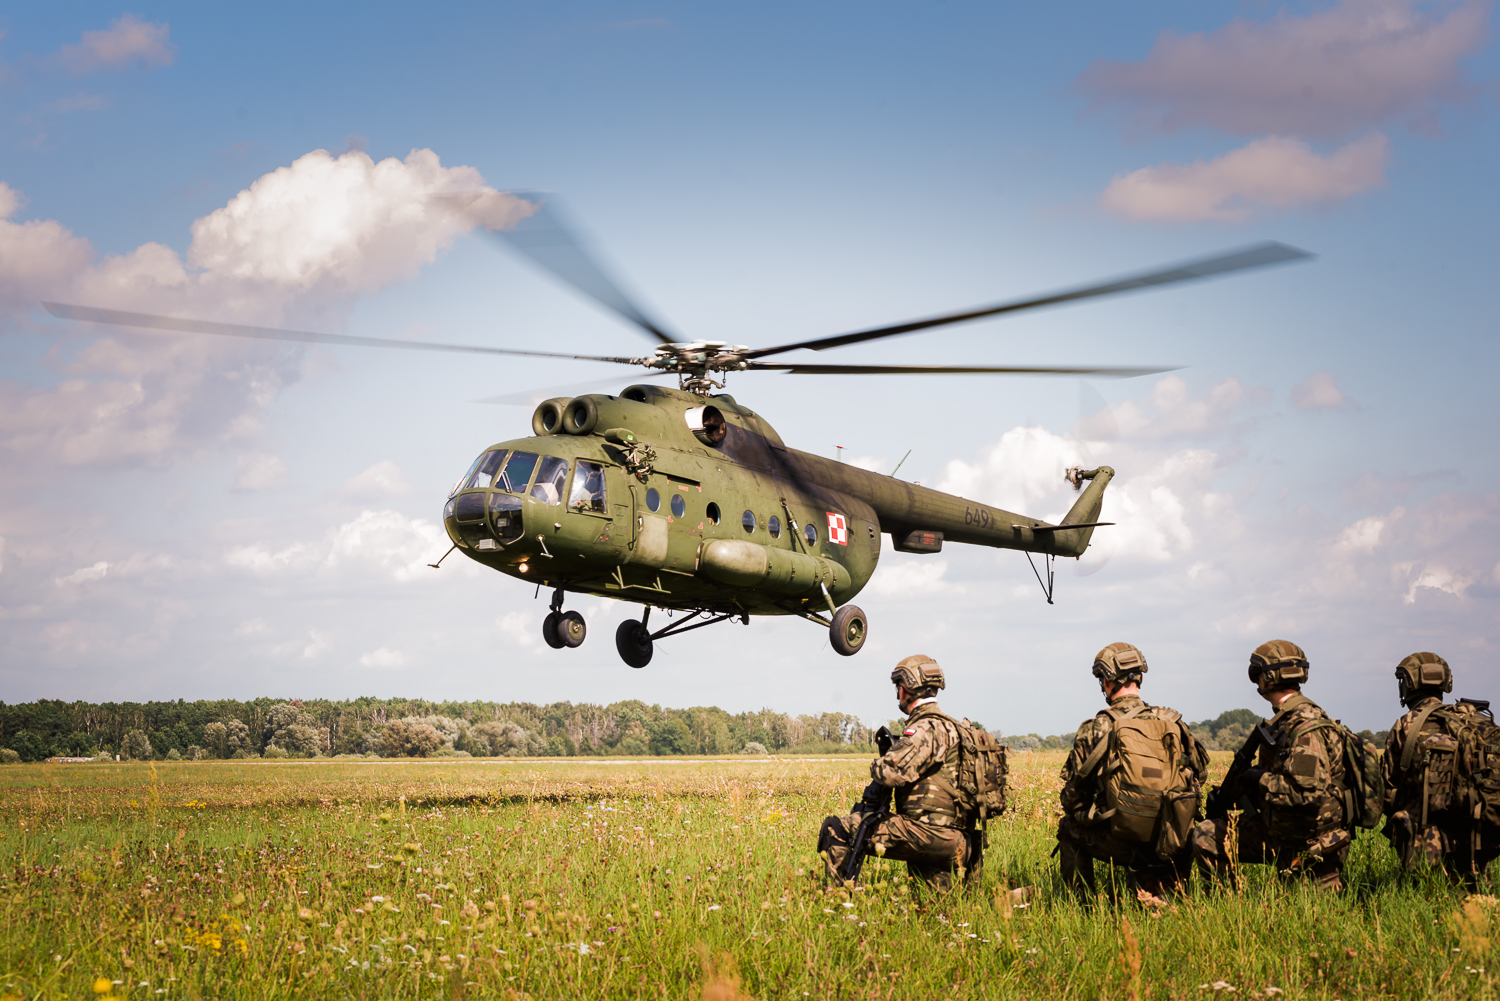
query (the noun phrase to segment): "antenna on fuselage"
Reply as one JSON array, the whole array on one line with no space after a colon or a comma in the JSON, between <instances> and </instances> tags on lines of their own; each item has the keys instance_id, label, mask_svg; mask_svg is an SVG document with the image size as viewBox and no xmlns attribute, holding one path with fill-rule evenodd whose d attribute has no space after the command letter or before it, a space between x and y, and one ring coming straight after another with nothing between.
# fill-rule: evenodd
<instances>
[{"instance_id":1,"label":"antenna on fuselage","mask_svg":"<svg viewBox=\"0 0 1500 1001\"><path fill-rule=\"evenodd\" d=\"M890 475L894 478L896 473L910 455L912 450L910 448L907 453L903 457L897 464Z\"/></svg>"}]
</instances>

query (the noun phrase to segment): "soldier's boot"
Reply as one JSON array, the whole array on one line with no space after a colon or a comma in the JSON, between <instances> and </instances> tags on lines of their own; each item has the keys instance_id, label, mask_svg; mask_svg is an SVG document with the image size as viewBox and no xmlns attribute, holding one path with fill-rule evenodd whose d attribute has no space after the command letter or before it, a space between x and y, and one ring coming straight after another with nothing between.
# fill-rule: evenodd
<instances>
[{"instance_id":1,"label":"soldier's boot","mask_svg":"<svg viewBox=\"0 0 1500 1001\"><path fill-rule=\"evenodd\" d=\"M817 850L825 865L825 880L841 886L844 882L838 874L849 853L849 847L846 841L847 833L844 828L842 818L830 816L825 818L819 830Z\"/></svg>"},{"instance_id":2,"label":"soldier's boot","mask_svg":"<svg viewBox=\"0 0 1500 1001\"><path fill-rule=\"evenodd\" d=\"M1192 864L1192 859L1190 853L1182 852L1170 862L1155 866L1145 867L1135 872L1134 876L1139 889L1154 897L1164 899L1174 895L1185 889Z\"/></svg>"},{"instance_id":3,"label":"soldier's boot","mask_svg":"<svg viewBox=\"0 0 1500 1001\"><path fill-rule=\"evenodd\" d=\"M1411 872L1416 864L1416 853L1414 849L1414 826L1409 813L1403 810L1390 815L1381 831L1388 839L1399 860L1404 871Z\"/></svg>"},{"instance_id":4,"label":"soldier's boot","mask_svg":"<svg viewBox=\"0 0 1500 1001\"><path fill-rule=\"evenodd\" d=\"M1094 858L1078 846L1068 841L1060 840L1058 844L1059 870L1064 883L1081 901L1091 900L1097 892L1094 870Z\"/></svg>"},{"instance_id":5,"label":"soldier's boot","mask_svg":"<svg viewBox=\"0 0 1500 1001\"><path fill-rule=\"evenodd\" d=\"M1236 892L1240 889L1238 873L1229 861L1227 851L1227 820L1204 820L1194 827L1190 839L1193 860L1205 877L1210 890L1227 888Z\"/></svg>"}]
</instances>

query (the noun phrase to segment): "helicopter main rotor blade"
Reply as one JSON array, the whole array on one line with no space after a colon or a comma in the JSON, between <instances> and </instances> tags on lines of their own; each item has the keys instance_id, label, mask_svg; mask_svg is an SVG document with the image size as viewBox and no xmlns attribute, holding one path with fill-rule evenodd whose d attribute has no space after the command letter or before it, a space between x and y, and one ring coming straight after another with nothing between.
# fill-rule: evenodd
<instances>
[{"instance_id":1,"label":"helicopter main rotor blade","mask_svg":"<svg viewBox=\"0 0 1500 1001\"><path fill-rule=\"evenodd\" d=\"M798 349L820 350L898 335L936 327L1094 297L1194 280L1231 272L1315 257L1308 252L1272 241L1228 253L1187 262L1140 274L1020 300L840 335L750 351L745 357L756 358Z\"/></svg>"},{"instance_id":2,"label":"helicopter main rotor blade","mask_svg":"<svg viewBox=\"0 0 1500 1001\"><path fill-rule=\"evenodd\" d=\"M387 339L231 324L56 303L43 302L44 309L58 318L177 332L231 336L248 338L369 347L379 347L429 351L560 358L638 365L637 359L508 349L476 345L458 345L433 342Z\"/></svg>"},{"instance_id":3,"label":"helicopter main rotor blade","mask_svg":"<svg viewBox=\"0 0 1500 1001\"><path fill-rule=\"evenodd\" d=\"M534 204L535 211L510 228L498 229L486 227L486 232L502 240L553 275L640 328L660 343L669 344L681 340L647 317L604 272L584 248L581 242L561 221L551 203L555 200L553 196L535 192L507 192Z\"/></svg>"},{"instance_id":4,"label":"helicopter main rotor blade","mask_svg":"<svg viewBox=\"0 0 1500 1001\"><path fill-rule=\"evenodd\" d=\"M1031 375L1090 375L1125 378L1162 373L1177 370L1178 366L1160 367L1060 366L968 366L946 365L861 365L770 363L751 362L747 368L752 371L782 371L789 374L854 375L918 374L1008 374Z\"/></svg>"}]
</instances>

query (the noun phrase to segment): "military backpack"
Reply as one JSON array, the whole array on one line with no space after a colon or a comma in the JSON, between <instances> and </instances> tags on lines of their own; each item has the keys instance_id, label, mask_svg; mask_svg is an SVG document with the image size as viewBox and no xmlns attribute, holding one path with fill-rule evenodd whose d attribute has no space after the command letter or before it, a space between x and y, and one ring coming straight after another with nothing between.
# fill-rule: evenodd
<instances>
[{"instance_id":1,"label":"military backpack","mask_svg":"<svg viewBox=\"0 0 1500 1001\"><path fill-rule=\"evenodd\" d=\"M1098 741L1079 771L1086 777L1102 766L1099 778L1106 810L1092 815L1098 820L1108 822L1111 835L1123 841L1151 845L1159 858L1166 860L1176 855L1186 844L1197 815L1200 783L1189 763L1192 738L1175 711L1141 704L1128 710L1110 708L1105 711L1111 721L1110 733Z\"/></svg>"},{"instance_id":2,"label":"military backpack","mask_svg":"<svg viewBox=\"0 0 1500 1001\"><path fill-rule=\"evenodd\" d=\"M1500 833L1500 731L1486 701L1461 699L1456 705L1437 703L1419 712L1409 729L1396 775L1405 789L1421 788L1415 804L1421 814L1412 818L1423 827L1433 824L1450 829L1461 829L1491 844ZM1432 719L1439 725L1425 735L1422 728Z\"/></svg>"},{"instance_id":3,"label":"military backpack","mask_svg":"<svg viewBox=\"0 0 1500 1001\"><path fill-rule=\"evenodd\" d=\"M932 713L953 725L959 737L956 799L961 811L969 817L978 817L982 826L986 820L1002 813L1006 806L1006 788L1008 776L1007 750L987 731L973 726L967 719L961 721L942 713Z\"/></svg>"}]
</instances>

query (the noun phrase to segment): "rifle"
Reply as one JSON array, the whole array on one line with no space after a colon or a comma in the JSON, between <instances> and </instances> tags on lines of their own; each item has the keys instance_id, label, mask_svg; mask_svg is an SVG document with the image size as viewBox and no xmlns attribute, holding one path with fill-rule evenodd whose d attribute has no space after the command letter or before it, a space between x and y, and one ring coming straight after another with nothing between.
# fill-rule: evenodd
<instances>
[{"instance_id":1,"label":"rifle","mask_svg":"<svg viewBox=\"0 0 1500 1001\"><path fill-rule=\"evenodd\" d=\"M1257 751L1262 744L1268 747L1275 747L1275 742L1265 722L1261 722L1250 733L1242 746L1235 754L1230 767L1221 783L1210 789L1205 799L1205 816L1210 820L1226 819L1230 810L1240 805L1240 796L1237 786L1242 776L1252 765Z\"/></svg>"},{"instance_id":2,"label":"rifle","mask_svg":"<svg viewBox=\"0 0 1500 1001\"><path fill-rule=\"evenodd\" d=\"M890 815L889 808L890 789L873 782L866 789L861 801L855 806L862 808L862 818L851 844L849 853L837 871L838 878L846 882L856 882L860 875L865 855L864 849L870 835L879 824Z\"/></svg>"},{"instance_id":3,"label":"rifle","mask_svg":"<svg viewBox=\"0 0 1500 1001\"><path fill-rule=\"evenodd\" d=\"M857 881L862 869L865 846L871 833L889 814L890 789L873 781L866 788L859 802L852 808L852 812L861 812L862 818L851 844L850 853L837 871L838 878L847 882ZM883 725L874 734L873 739L881 755L888 754L894 742L892 733L887 726Z\"/></svg>"}]
</instances>

